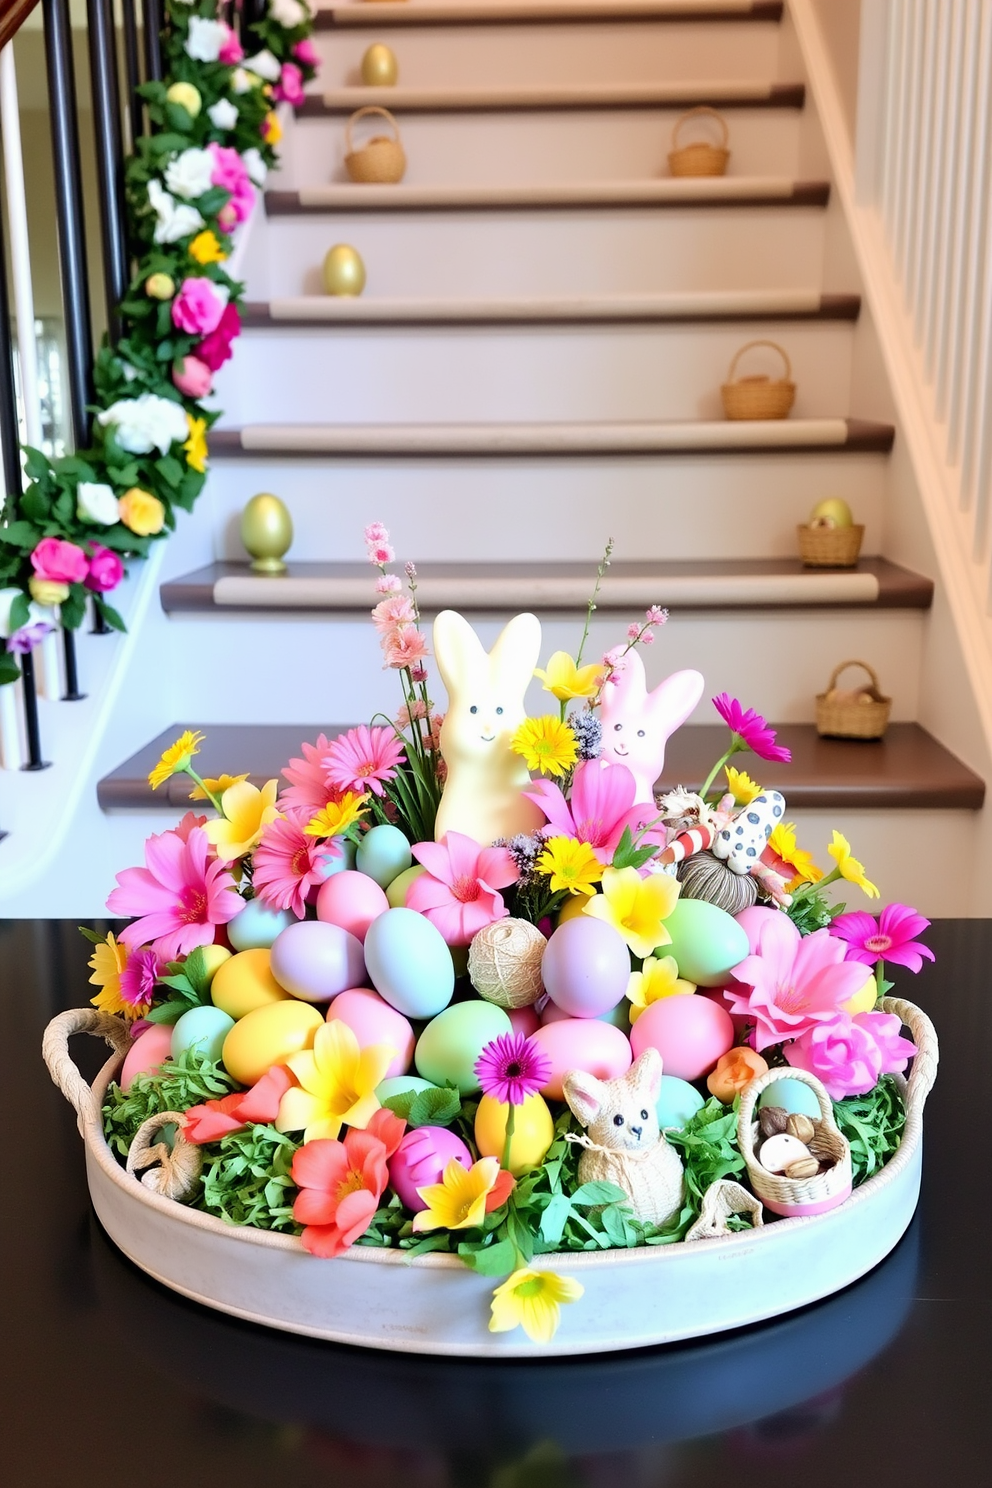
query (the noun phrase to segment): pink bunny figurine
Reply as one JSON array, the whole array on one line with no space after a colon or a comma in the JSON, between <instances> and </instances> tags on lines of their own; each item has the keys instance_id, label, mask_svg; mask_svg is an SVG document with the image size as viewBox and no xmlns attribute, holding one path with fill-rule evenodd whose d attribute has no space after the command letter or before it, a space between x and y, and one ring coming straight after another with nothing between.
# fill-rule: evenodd
<instances>
[{"instance_id":1,"label":"pink bunny figurine","mask_svg":"<svg viewBox=\"0 0 992 1488\"><path fill-rule=\"evenodd\" d=\"M639 653L633 649L627 652L603 688L601 702L602 740L602 758L608 762L623 764L634 775L636 786L635 802L653 803L655 784L663 768L667 740L691 714L703 692L705 678L696 670L683 670L670 675L651 693L647 692L644 664Z\"/></svg>"}]
</instances>

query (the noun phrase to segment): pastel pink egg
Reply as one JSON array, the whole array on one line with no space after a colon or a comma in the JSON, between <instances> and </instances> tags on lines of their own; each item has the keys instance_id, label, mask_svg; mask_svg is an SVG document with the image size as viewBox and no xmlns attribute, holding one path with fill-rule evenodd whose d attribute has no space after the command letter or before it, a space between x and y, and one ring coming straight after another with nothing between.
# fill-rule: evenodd
<instances>
[{"instance_id":1,"label":"pastel pink egg","mask_svg":"<svg viewBox=\"0 0 992 1488\"><path fill-rule=\"evenodd\" d=\"M172 1026L152 1025L136 1040L126 1055L119 1079L120 1088L126 1093L137 1075L156 1073L162 1064L171 1058Z\"/></svg>"},{"instance_id":2,"label":"pastel pink egg","mask_svg":"<svg viewBox=\"0 0 992 1488\"><path fill-rule=\"evenodd\" d=\"M634 1054L638 1056L648 1047L655 1047L662 1057L665 1074L691 1082L699 1079L711 1071L721 1056L734 1046L735 1035L733 1022L728 1012L714 1000L694 994L666 998L652 1004L638 1018L632 1027L630 1039Z\"/></svg>"},{"instance_id":3,"label":"pastel pink egg","mask_svg":"<svg viewBox=\"0 0 992 1488\"><path fill-rule=\"evenodd\" d=\"M542 1094L557 1100L563 1100L562 1079L570 1070L581 1070L603 1080L621 1077L632 1064L631 1043L622 1031L597 1019L582 1019L557 1021L540 1027L532 1037L551 1062L552 1068L548 1081L541 1089Z\"/></svg>"},{"instance_id":4,"label":"pastel pink egg","mask_svg":"<svg viewBox=\"0 0 992 1488\"><path fill-rule=\"evenodd\" d=\"M414 1212L420 1212L427 1207L416 1190L441 1182L446 1164L454 1158L467 1170L472 1167L472 1156L466 1144L454 1133L445 1128L424 1126L406 1133L388 1164L390 1183L404 1205Z\"/></svg>"},{"instance_id":5,"label":"pastel pink egg","mask_svg":"<svg viewBox=\"0 0 992 1488\"><path fill-rule=\"evenodd\" d=\"M759 938L764 925L780 917L782 911L764 906L753 905L748 907L734 917L747 936L751 953L757 953Z\"/></svg>"},{"instance_id":6,"label":"pastel pink egg","mask_svg":"<svg viewBox=\"0 0 992 1488\"><path fill-rule=\"evenodd\" d=\"M382 1043L391 1046L397 1051L382 1078L390 1078L407 1073L411 1066L416 1042L412 1024L371 989L359 988L344 991L335 998L328 1009L326 1021L338 1020L346 1024L354 1033L361 1049Z\"/></svg>"},{"instance_id":7,"label":"pastel pink egg","mask_svg":"<svg viewBox=\"0 0 992 1488\"><path fill-rule=\"evenodd\" d=\"M370 924L389 907L385 891L368 875L354 870L343 870L327 879L317 892L316 911L318 920L337 925L363 942Z\"/></svg>"},{"instance_id":8,"label":"pastel pink egg","mask_svg":"<svg viewBox=\"0 0 992 1488\"><path fill-rule=\"evenodd\" d=\"M542 978L550 999L571 1018L594 1018L616 1007L624 997L630 974L630 957L626 943L612 925L591 916L583 915L560 924L549 940L542 959Z\"/></svg>"},{"instance_id":9,"label":"pastel pink egg","mask_svg":"<svg viewBox=\"0 0 992 1488\"><path fill-rule=\"evenodd\" d=\"M535 1033L540 1025L540 1020L533 1006L527 1006L519 1008L506 1010L511 1022L514 1033L523 1034L526 1038Z\"/></svg>"}]
</instances>

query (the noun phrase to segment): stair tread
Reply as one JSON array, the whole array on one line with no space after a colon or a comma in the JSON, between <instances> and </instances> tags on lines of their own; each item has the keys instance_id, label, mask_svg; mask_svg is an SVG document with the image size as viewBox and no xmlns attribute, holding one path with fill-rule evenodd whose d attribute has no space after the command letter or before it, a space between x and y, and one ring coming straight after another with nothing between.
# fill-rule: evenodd
<instances>
[{"instance_id":1,"label":"stair tread","mask_svg":"<svg viewBox=\"0 0 992 1488\"><path fill-rule=\"evenodd\" d=\"M524 24L553 22L684 21L780 21L783 8L782 0L460 0L456 3L393 3L387 0L370 11L367 3L333 4L315 7L315 25L318 31L348 27L378 28L383 26L470 25L491 23Z\"/></svg>"},{"instance_id":2,"label":"stair tread","mask_svg":"<svg viewBox=\"0 0 992 1488\"><path fill-rule=\"evenodd\" d=\"M839 607L925 609L932 603L933 581L880 558L867 557L854 570L804 570L798 558L660 561L613 561L597 599L597 613L629 613L656 603L686 609ZM271 611L366 615L373 602L367 562L289 562L286 576L272 577L253 574L247 562L217 562L162 584L160 592L163 609L169 613L218 612L232 614ZM523 610L583 612L588 599L595 562L541 563L497 562L426 562L418 565L418 601L424 614L451 607L466 611Z\"/></svg>"},{"instance_id":3,"label":"stair tread","mask_svg":"<svg viewBox=\"0 0 992 1488\"><path fill-rule=\"evenodd\" d=\"M857 294L821 294L815 290L776 291L760 290L639 294L599 294L564 296L462 297L361 297L322 295L277 298L267 302L248 302L242 318L245 326L253 328L308 327L324 324L399 324L428 325L434 323L487 324L707 322L761 320L857 320L862 302Z\"/></svg>"},{"instance_id":4,"label":"stair tread","mask_svg":"<svg viewBox=\"0 0 992 1488\"><path fill-rule=\"evenodd\" d=\"M393 112L477 112L620 109L686 109L702 105L720 109L751 108L803 108L806 92L803 83L769 83L681 80L677 82L613 83L586 83L566 85L530 85L487 87L414 87L399 85L380 87L355 85L309 94L296 111L298 116L311 118L345 115L362 106L386 106Z\"/></svg>"},{"instance_id":5,"label":"stair tread","mask_svg":"<svg viewBox=\"0 0 992 1488\"><path fill-rule=\"evenodd\" d=\"M752 421L587 422L362 424L253 424L238 428L213 429L209 440L214 457L277 454L290 457L322 454L388 456L415 454L492 456L590 454L635 454L673 452L873 451L888 452L894 440L894 426L874 421L841 418Z\"/></svg>"},{"instance_id":6,"label":"stair tread","mask_svg":"<svg viewBox=\"0 0 992 1488\"><path fill-rule=\"evenodd\" d=\"M812 724L777 725L779 742L792 749L792 765L768 764L745 752L734 763L767 786L783 790L791 809L980 809L984 800L985 782L917 723L894 723L880 742L845 741L819 738ZM333 734L349 725L215 724L174 723L98 783L98 801L103 809L158 809L173 812L187 805L191 784L186 777L173 777L152 793L146 778L162 753L186 727L201 729L206 736L196 763L205 777L247 771L257 785L277 776L290 757L299 755L302 740L313 740L322 731ZM722 725L686 725L668 743L666 766L658 786L667 789L679 784L696 787L726 745L727 731Z\"/></svg>"},{"instance_id":7,"label":"stair tread","mask_svg":"<svg viewBox=\"0 0 992 1488\"><path fill-rule=\"evenodd\" d=\"M805 181L783 176L726 176L722 177L667 177L625 180L488 184L484 183L378 184L337 183L311 186L297 191L270 190L263 196L269 217L339 211L487 210L514 209L554 210L572 207L600 208L675 207L785 207L826 206L831 188L828 181Z\"/></svg>"}]
</instances>

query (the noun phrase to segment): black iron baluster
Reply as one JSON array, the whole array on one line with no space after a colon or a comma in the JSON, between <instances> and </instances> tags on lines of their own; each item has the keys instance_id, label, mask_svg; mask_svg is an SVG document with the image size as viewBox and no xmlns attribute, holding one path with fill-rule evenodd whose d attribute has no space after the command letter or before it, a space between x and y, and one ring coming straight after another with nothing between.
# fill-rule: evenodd
<instances>
[{"instance_id":1,"label":"black iron baluster","mask_svg":"<svg viewBox=\"0 0 992 1488\"><path fill-rule=\"evenodd\" d=\"M143 32L146 78L150 81L160 81L162 77L161 32L163 25L163 16L161 0L143 0Z\"/></svg>"},{"instance_id":2,"label":"black iron baluster","mask_svg":"<svg viewBox=\"0 0 992 1488\"><path fill-rule=\"evenodd\" d=\"M141 74L136 9L136 0L122 0L123 32L129 120L130 148L134 148L135 141L142 132L142 104L137 92L142 80Z\"/></svg>"},{"instance_id":3,"label":"black iron baluster","mask_svg":"<svg viewBox=\"0 0 992 1488\"><path fill-rule=\"evenodd\" d=\"M119 306L126 293L129 275L124 209L124 171L115 29L112 0L88 0L87 9L90 71L98 185L100 198L104 278L108 331L112 345L119 339L121 324Z\"/></svg>"}]
</instances>

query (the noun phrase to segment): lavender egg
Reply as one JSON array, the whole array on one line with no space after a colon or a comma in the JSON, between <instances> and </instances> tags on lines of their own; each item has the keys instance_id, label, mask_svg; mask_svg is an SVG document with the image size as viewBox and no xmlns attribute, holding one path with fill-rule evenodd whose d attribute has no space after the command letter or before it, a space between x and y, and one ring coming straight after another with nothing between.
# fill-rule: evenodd
<instances>
[{"instance_id":1,"label":"lavender egg","mask_svg":"<svg viewBox=\"0 0 992 1488\"><path fill-rule=\"evenodd\" d=\"M589 916L579 916L559 925L548 942L542 961L542 978L549 997L556 1006L572 1018L595 1018L617 1007L625 995L631 969L630 956L625 941L611 925Z\"/></svg>"},{"instance_id":2,"label":"lavender egg","mask_svg":"<svg viewBox=\"0 0 992 1488\"><path fill-rule=\"evenodd\" d=\"M270 965L272 973L278 983L294 996L309 1002L327 1001L346 989L361 986L366 978L362 944L356 937L337 925L316 921L300 921L281 932L272 945Z\"/></svg>"}]
</instances>

